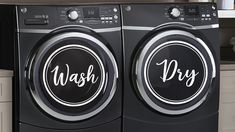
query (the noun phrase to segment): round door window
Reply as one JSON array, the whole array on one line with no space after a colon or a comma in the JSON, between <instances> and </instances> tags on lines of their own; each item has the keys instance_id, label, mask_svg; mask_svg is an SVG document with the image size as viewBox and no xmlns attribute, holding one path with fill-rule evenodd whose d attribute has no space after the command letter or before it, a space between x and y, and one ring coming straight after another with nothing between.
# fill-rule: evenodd
<instances>
[{"instance_id":1,"label":"round door window","mask_svg":"<svg viewBox=\"0 0 235 132\"><path fill-rule=\"evenodd\" d=\"M85 33L75 32L66 32L55 35L40 45L29 60L28 70L27 72L30 91L37 104L46 112L55 118L67 121L77 121L89 118L99 113L109 104L116 90L116 83L118 76L118 71L116 62L112 54L102 41L93 36Z\"/></svg>"},{"instance_id":2,"label":"round door window","mask_svg":"<svg viewBox=\"0 0 235 132\"><path fill-rule=\"evenodd\" d=\"M105 76L105 71L104 66L101 60L97 54L90 49L86 47L79 45L67 45L60 48L51 54L48 58L43 68L43 80L44 86L51 97L59 103L63 105L73 107L85 105L95 99L99 94L102 90L104 86Z\"/></svg>"},{"instance_id":3,"label":"round door window","mask_svg":"<svg viewBox=\"0 0 235 132\"><path fill-rule=\"evenodd\" d=\"M170 31L167 31L154 36L153 38L148 41L138 56L135 66L136 71L135 75L135 82L138 90L144 101L157 111L167 114L181 114L186 113L193 110L199 106L205 99L209 90L211 81L215 75L214 59L209 49L203 41L198 41L196 37L191 34L191 33L179 30L174 30Z\"/></svg>"},{"instance_id":4,"label":"round door window","mask_svg":"<svg viewBox=\"0 0 235 132\"><path fill-rule=\"evenodd\" d=\"M147 62L145 72L146 70L145 80L147 80L146 84L148 84L149 89L153 94L157 98L162 101L166 103L173 104L181 104L186 103L190 101L198 95L202 90L205 84L207 77L207 66L205 60L200 52L194 47L187 43L178 41L170 41L166 43L163 43L161 48L156 47L150 55Z\"/></svg>"}]
</instances>

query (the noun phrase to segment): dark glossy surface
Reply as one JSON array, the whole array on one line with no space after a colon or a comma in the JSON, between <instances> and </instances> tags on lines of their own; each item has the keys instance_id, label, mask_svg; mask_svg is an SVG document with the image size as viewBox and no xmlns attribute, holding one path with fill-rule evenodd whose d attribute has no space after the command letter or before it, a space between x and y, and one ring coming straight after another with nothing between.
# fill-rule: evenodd
<instances>
[{"instance_id":1,"label":"dark glossy surface","mask_svg":"<svg viewBox=\"0 0 235 132\"><path fill-rule=\"evenodd\" d=\"M18 126L20 132L31 131L39 132L44 131L73 131L77 132L103 131L105 130L119 132L121 128L120 121L121 116L122 80L122 56L121 31L99 33L83 28L74 26L76 28L63 28L63 32L77 32L86 33L95 37L101 41L112 53L118 65L119 75L120 78L117 80L116 91L111 101L104 110L103 110L98 114L88 119L74 122L64 121L55 118L50 115L41 109L32 96L30 89L33 90L35 88L30 86L25 76L25 72L27 73L29 69L29 63L31 58L41 46L45 46L43 42L54 36L58 32L53 32L52 34L34 33L26 33L18 32L19 42L18 46L19 50L19 76L18 80L20 86L18 91L17 91L19 98L16 103L20 104L18 108L19 113ZM34 7L27 6L29 12L25 14L21 13L20 9L24 8L25 6L19 6L19 29L53 29L62 26L74 25L83 26L75 22L70 22L66 23L67 19L61 19L61 10L68 9L66 6L32 6ZM85 56L89 56L87 53L70 50L68 54L66 53L59 57L54 58L51 62L52 66L48 68L51 70L61 62L73 64L77 65L70 70L77 70L73 72L82 72L86 69L90 62L97 62L93 59L84 59ZM83 40L87 43L80 43L83 41L72 41L73 39L69 38L71 41L64 41L63 45L74 43L73 44L78 43L93 49L102 60L105 66L108 75L113 79L114 71L111 67L111 60L107 58L108 55L103 52L99 46L87 40ZM44 15L48 15L49 24L45 25L24 25L24 20L28 18L35 18L36 14ZM56 110L62 113L73 115L73 112L79 110L79 114L83 114L91 110L78 109L60 105L52 106L55 101L51 104L47 101L48 105L52 108L56 107ZM36 59L36 70L33 70L34 80L34 84L40 89L41 81L42 79L38 75L42 74L39 69L40 69L41 59ZM93 102L94 104L88 107L94 109L99 105L109 96L112 82L111 80L107 82L107 92L103 92L101 95L105 94L100 102ZM93 24L87 24L85 26L92 28L103 28L105 25ZM87 97L77 97L69 100L63 97L65 100L74 102L83 100ZM105 26L108 28L119 26L120 28L120 23L113 25L109 24ZM38 57L48 56L41 52ZM100 71L94 71L98 77ZM82 56L75 59L73 53L77 56ZM94 63L96 68L99 68L98 64ZM119 6L105 6L115 8ZM51 46L56 43L50 43L49 46ZM77 90L75 88L74 95L76 94ZM80 62L75 62L78 58ZM67 39L64 39L59 41L61 42ZM76 67L80 67L81 69L76 69ZM96 6L103 8L104 6ZM49 49L45 48L46 52ZM57 61L57 59L61 60L63 61ZM104 125L109 123L111 125ZM62 97L63 95L57 94ZM53 92L56 92L55 88ZM66 95L66 92L62 93ZM74 94L70 92L69 94ZM48 52L52 52L53 50Z\"/></svg>"},{"instance_id":2,"label":"dark glossy surface","mask_svg":"<svg viewBox=\"0 0 235 132\"><path fill-rule=\"evenodd\" d=\"M123 31L124 37L125 60L124 83L124 89L123 128L124 132L128 132L132 131L139 132L145 131L152 132L158 131L167 132L189 132L187 131L196 132L218 132L218 119L219 97L219 73L219 58L220 54L219 49L219 44L218 29L190 30L183 30L190 32L196 36L202 39L207 45L211 51L215 59L216 67L216 76L213 80L211 84L207 86L209 90L205 90L209 93L207 97L203 104L199 107L185 114L179 115L171 115L163 114L154 109L147 104L140 95L136 85L136 81L132 73L136 73L133 67L135 67L135 63L132 63L137 59L134 57L138 56L138 50L142 49L145 45L144 41L147 41L150 36L154 34L159 34L164 31L169 30L179 29L179 27L174 27L174 23L170 26L166 26L162 29L158 29L150 31L144 30L129 30L127 29ZM127 12L127 5L122 6L123 12L123 18L125 18L122 25L129 26L140 26L155 27L159 25L171 22L182 22L180 19L172 19L168 18L166 13L168 9L172 6L184 6L184 4L180 5L174 4L158 4L160 5L155 4L147 5L149 4L142 5L134 4L130 5L132 10ZM218 24L218 20L216 16L210 21L204 21L188 19L183 22L196 26L208 25L213 24ZM182 56L179 55L177 59L183 59L187 60L189 56L185 57L186 55L182 53ZM169 105L165 108L174 109L176 105ZM191 62L192 66L195 64L198 69L202 65ZM157 101L158 105L164 105L164 103ZM206 6L211 7L210 5L202 4L202 6ZM187 66L187 61L182 61ZM205 51L201 50L205 56ZM177 94L181 92L176 90ZM170 58L177 57L175 55ZM194 59L194 60L198 62L199 61ZM186 41L188 40L182 39ZM152 72L149 74L153 74ZM190 103L187 105L191 105Z\"/></svg>"}]
</instances>

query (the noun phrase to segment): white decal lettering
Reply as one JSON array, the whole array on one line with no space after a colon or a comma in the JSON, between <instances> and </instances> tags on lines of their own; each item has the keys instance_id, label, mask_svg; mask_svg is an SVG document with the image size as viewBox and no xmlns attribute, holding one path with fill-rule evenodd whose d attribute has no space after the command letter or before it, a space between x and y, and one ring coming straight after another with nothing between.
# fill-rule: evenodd
<instances>
[{"instance_id":1,"label":"white decal lettering","mask_svg":"<svg viewBox=\"0 0 235 132\"><path fill-rule=\"evenodd\" d=\"M67 82L68 78L69 70L68 72L69 69L67 65L66 64L67 68L66 79L64 79L64 73L60 73L58 78L58 74L59 66L57 66L50 72L54 72L54 78L53 76L54 85L57 86L60 84L61 86L65 86Z\"/></svg>"},{"instance_id":2,"label":"white decal lettering","mask_svg":"<svg viewBox=\"0 0 235 132\"><path fill-rule=\"evenodd\" d=\"M96 83L99 77L98 76L96 77L97 76L93 73L94 67L95 66L91 65L89 66L87 72L85 73L81 72L83 73L77 74L79 73L74 73L70 74L70 68L68 64L66 64L66 73L60 72L62 73L58 73L60 67L58 66L55 67L51 72L51 73L55 73L53 75L53 81L55 86L62 85L60 86L64 86L69 82L67 81L72 82L74 82L79 87L83 87L87 82L91 82L92 84Z\"/></svg>"},{"instance_id":3,"label":"white decal lettering","mask_svg":"<svg viewBox=\"0 0 235 132\"><path fill-rule=\"evenodd\" d=\"M187 87L191 87L194 84L195 78L199 73L200 72L196 72L194 68L191 72L190 74L190 70L187 69L185 72L184 76L183 73L178 67L178 62L175 60L171 60L168 65L168 60L165 59L165 60L159 63L156 63L156 65L162 65L164 66L163 73L162 77L160 77L164 83L165 82L171 80L176 74L177 72L178 74L178 80L180 81L184 81L182 80L187 79L186 84ZM172 72L170 73L169 73L171 68L173 68Z\"/></svg>"}]
</instances>

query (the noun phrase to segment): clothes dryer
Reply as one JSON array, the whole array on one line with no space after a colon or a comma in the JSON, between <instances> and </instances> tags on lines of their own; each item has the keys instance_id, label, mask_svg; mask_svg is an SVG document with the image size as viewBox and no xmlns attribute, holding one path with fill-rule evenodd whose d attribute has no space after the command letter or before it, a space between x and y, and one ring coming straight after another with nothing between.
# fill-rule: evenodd
<instances>
[{"instance_id":1,"label":"clothes dryer","mask_svg":"<svg viewBox=\"0 0 235 132\"><path fill-rule=\"evenodd\" d=\"M124 53L125 62L124 79L124 94L123 117L123 132L144 132L142 131L151 132L217 132L218 128L219 87L219 43L218 20L216 7L213 3L173 4L132 4L122 5Z\"/></svg>"}]
</instances>

